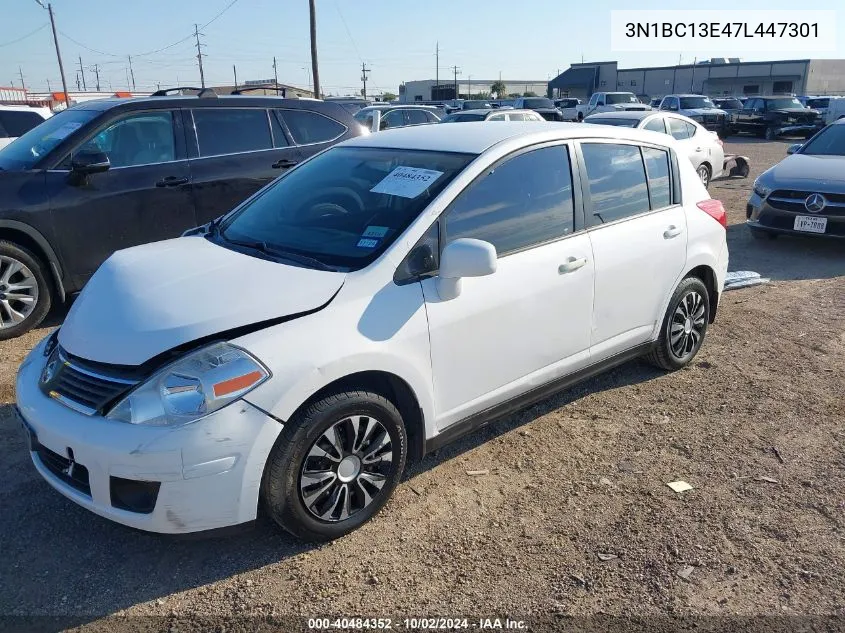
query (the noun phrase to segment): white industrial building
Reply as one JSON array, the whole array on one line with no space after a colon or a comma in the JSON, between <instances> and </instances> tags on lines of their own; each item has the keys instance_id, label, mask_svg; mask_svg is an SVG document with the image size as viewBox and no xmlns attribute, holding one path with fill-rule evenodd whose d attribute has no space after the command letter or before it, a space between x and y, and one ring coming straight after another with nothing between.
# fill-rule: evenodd
<instances>
[{"instance_id":1,"label":"white industrial building","mask_svg":"<svg viewBox=\"0 0 845 633\"><path fill-rule=\"evenodd\" d=\"M399 101L403 103L410 103L422 101L444 101L459 98L469 98L476 95L490 95L492 85L499 80L495 79L477 79L469 77L457 79L457 92L455 80L449 81L445 79L438 81L431 79L405 82L399 86ZM547 93L548 80L512 80L502 79L506 87L506 94L496 96L500 98L506 98L511 94L522 96L526 93L532 93L541 97Z\"/></svg>"}]
</instances>

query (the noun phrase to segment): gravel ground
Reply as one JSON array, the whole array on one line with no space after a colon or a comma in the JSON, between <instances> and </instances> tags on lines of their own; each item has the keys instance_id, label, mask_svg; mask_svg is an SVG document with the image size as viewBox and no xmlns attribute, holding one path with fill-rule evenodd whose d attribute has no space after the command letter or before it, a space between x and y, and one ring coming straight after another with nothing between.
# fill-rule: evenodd
<instances>
[{"instance_id":1,"label":"gravel ground","mask_svg":"<svg viewBox=\"0 0 845 633\"><path fill-rule=\"evenodd\" d=\"M757 270L773 283L727 293L697 361L683 371L666 375L636 361L509 418L429 457L412 471L382 514L354 534L320 548L298 543L264 521L249 533L224 539L182 540L139 533L107 522L65 500L41 481L30 463L13 415L13 380L18 363L45 331L0 344L0 616L73 616L73 621L32 620L47 629L74 624L93 630L181 624L180 630L191 630L191 617L249 616L228 626L259 621L254 616L376 616L397 618L413 616L517 617L544 631L600 621L578 619L598 614L650 619L652 631L661 617L718 616L700 621L726 631L753 623L768 630L799 630L815 616L836 616L822 630L845 628L845 256L842 244L790 237L764 243L753 241L744 226L744 208L754 177L784 156L788 142L759 142L744 137L726 142L726 149L751 157L751 178L713 183L710 193L729 208L731 270ZM665 485L680 478L694 489L678 495ZM164 616L115 621L106 616ZM466 471L484 469L490 474L469 477Z\"/></svg>"}]
</instances>

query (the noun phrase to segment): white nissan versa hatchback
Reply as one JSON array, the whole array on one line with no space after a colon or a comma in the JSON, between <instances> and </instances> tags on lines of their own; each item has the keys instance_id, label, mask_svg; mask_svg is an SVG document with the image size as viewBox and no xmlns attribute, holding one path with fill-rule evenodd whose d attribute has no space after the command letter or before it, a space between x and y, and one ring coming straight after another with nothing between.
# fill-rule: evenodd
<instances>
[{"instance_id":1,"label":"white nissan versa hatchback","mask_svg":"<svg viewBox=\"0 0 845 633\"><path fill-rule=\"evenodd\" d=\"M20 367L16 396L36 469L57 491L93 512L128 526L163 533L195 532L251 522L262 504L273 519L296 536L312 540L332 540L360 526L386 505L407 462L487 422L614 365L644 355L666 370L682 368L696 355L715 313L728 264L724 208L708 195L688 160L678 156L670 136L639 130L567 124L505 122L411 127L347 141L300 164L219 220L180 238L116 252L94 275L58 330L39 343Z\"/></svg>"}]
</instances>

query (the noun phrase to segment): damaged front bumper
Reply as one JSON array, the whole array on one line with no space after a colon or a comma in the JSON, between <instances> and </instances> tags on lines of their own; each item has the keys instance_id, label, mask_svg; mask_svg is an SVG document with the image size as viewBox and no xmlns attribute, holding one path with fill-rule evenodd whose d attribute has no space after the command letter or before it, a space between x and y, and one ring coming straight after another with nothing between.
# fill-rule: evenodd
<instances>
[{"instance_id":1,"label":"damaged front bumper","mask_svg":"<svg viewBox=\"0 0 845 633\"><path fill-rule=\"evenodd\" d=\"M217 529L250 522L256 518L261 477L268 456L282 427L281 423L244 401L238 401L196 422L176 427L157 427L115 422L98 415L88 416L73 410L44 394L37 385L45 362L42 341L21 365L16 382L18 408L35 468L50 485L67 498L101 516L128 526L152 532L178 534Z\"/></svg>"},{"instance_id":2,"label":"damaged front bumper","mask_svg":"<svg viewBox=\"0 0 845 633\"><path fill-rule=\"evenodd\" d=\"M727 177L736 177L747 178L750 172L750 162L747 156L733 155L725 155L724 160L722 174Z\"/></svg>"}]
</instances>

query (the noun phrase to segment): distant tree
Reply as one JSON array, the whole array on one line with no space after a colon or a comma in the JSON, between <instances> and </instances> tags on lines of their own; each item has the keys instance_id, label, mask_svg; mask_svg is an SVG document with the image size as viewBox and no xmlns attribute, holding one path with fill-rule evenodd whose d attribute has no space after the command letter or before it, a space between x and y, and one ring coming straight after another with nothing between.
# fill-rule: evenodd
<instances>
[{"instance_id":1,"label":"distant tree","mask_svg":"<svg viewBox=\"0 0 845 633\"><path fill-rule=\"evenodd\" d=\"M389 102L397 99L396 95L390 92L386 92L382 94L382 101Z\"/></svg>"},{"instance_id":2,"label":"distant tree","mask_svg":"<svg viewBox=\"0 0 845 633\"><path fill-rule=\"evenodd\" d=\"M531 91L525 91L522 96L525 97L535 97L537 96L535 92Z\"/></svg>"},{"instance_id":3,"label":"distant tree","mask_svg":"<svg viewBox=\"0 0 845 633\"><path fill-rule=\"evenodd\" d=\"M500 80L496 80L491 86L490 91L492 93L496 93L497 97L501 98L505 94L507 89L505 83Z\"/></svg>"}]
</instances>

